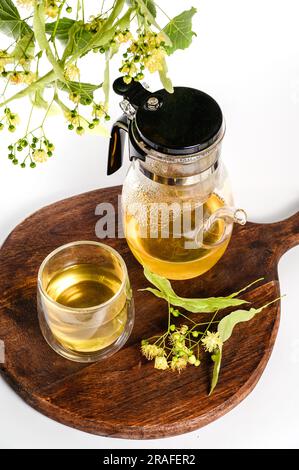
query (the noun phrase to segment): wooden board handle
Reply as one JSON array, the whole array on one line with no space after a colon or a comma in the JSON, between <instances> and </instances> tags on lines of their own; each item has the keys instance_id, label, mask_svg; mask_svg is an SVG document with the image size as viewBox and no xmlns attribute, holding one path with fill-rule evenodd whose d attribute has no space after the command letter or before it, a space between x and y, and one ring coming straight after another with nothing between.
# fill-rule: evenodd
<instances>
[{"instance_id":1,"label":"wooden board handle","mask_svg":"<svg viewBox=\"0 0 299 470\"><path fill-rule=\"evenodd\" d=\"M271 239L273 236L273 240L278 250L278 256L281 257L285 252L299 244L299 211L287 219L271 224L270 223L271 233Z\"/></svg>"}]
</instances>

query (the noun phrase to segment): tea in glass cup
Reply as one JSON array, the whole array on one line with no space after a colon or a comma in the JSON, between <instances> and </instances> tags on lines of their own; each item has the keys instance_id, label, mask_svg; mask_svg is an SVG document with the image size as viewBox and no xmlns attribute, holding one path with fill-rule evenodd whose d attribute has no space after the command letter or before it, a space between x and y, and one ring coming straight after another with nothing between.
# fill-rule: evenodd
<instances>
[{"instance_id":1,"label":"tea in glass cup","mask_svg":"<svg viewBox=\"0 0 299 470\"><path fill-rule=\"evenodd\" d=\"M121 256L109 246L101 243L84 241L67 244L54 251L45 259L40 268L38 276L38 314L41 330L45 338L51 347L61 355L69 359L80 362L93 362L107 357L117 351L124 345L132 330L134 319L134 308L132 294L126 266Z\"/></svg>"}]
</instances>

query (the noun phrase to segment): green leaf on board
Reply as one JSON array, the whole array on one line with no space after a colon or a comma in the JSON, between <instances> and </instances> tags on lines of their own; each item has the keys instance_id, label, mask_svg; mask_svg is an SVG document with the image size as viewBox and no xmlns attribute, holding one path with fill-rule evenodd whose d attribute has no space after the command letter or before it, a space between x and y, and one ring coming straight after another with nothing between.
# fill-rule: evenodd
<instances>
[{"instance_id":1,"label":"green leaf on board","mask_svg":"<svg viewBox=\"0 0 299 470\"><path fill-rule=\"evenodd\" d=\"M102 86L100 85L96 85L88 83L72 81L64 82L58 81L57 84L60 89L68 93L75 93L79 95L80 95L81 99L80 98L80 103L84 105L89 104L91 103L93 99L94 91L100 88Z\"/></svg>"},{"instance_id":2,"label":"green leaf on board","mask_svg":"<svg viewBox=\"0 0 299 470\"><path fill-rule=\"evenodd\" d=\"M0 0L0 31L9 36L11 36L16 40L25 35L32 33L31 29L25 21L21 19L20 15L17 8L11 0Z\"/></svg>"},{"instance_id":3,"label":"green leaf on board","mask_svg":"<svg viewBox=\"0 0 299 470\"><path fill-rule=\"evenodd\" d=\"M218 330L222 343L226 341L230 338L234 328L237 324L242 322L246 322L252 319L252 318L278 299L275 300L257 309L253 308L249 310L238 310L234 311L226 316L219 322L217 330Z\"/></svg>"},{"instance_id":4,"label":"green leaf on board","mask_svg":"<svg viewBox=\"0 0 299 470\"><path fill-rule=\"evenodd\" d=\"M248 285L244 287L237 292L230 295L229 297L231 298L236 297L241 293L247 290L255 284L263 280L265 278L259 278Z\"/></svg>"},{"instance_id":5,"label":"green leaf on board","mask_svg":"<svg viewBox=\"0 0 299 470\"><path fill-rule=\"evenodd\" d=\"M168 54L172 54L179 49L185 49L189 47L195 34L192 30L192 19L197 10L193 6L191 9L183 12L169 21L169 23L165 26L163 30L171 40L172 45L166 47Z\"/></svg>"},{"instance_id":6,"label":"green leaf on board","mask_svg":"<svg viewBox=\"0 0 299 470\"><path fill-rule=\"evenodd\" d=\"M145 289L148 290L160 298L163 298L174 306L181 307L190 312L197 313L211 313L223 308L238 306L247 302L242 299L233 298L232 296L222 297L198 298L186 298L178 296L174 291L169 280L163 277L153 273L148 268L144 267L144 276L159 290L157 291L150 288Z\"/></svg>"},{"instance_id":7,"label":"green leaf on board","mask_svg":"<svg viewBox=\"0 0 299 470\"><path fill-rule=\"evenodd\" d=\"M257 309L253 308L249 310L238 310L234 311L223 318L218 324L217 330L222 341L224 344L231 336L234 328L237 324L242 322L246 322L250 320L271 304L275 302L280 299L276 299L272 301ZM214 366L212 379L210 393L211 394L216 386L218 381L221 364L222 354L222 347L212 354L212 359L214 362Z\"/></svg>"},{"instance_id":8,"label":"green leaf on board","mask_svg":"<svg viewBox=\"0 0 299 470\"><path fill-rule=\"evenodd\" d=\"M163 68L159 72L160 81L167 92L172 93L173 93L174 89L173 90L173 85L171 80L168 76L168 70L167 66L166 61L167 60L163 59L162 64Z\"/></svg>"},{"instance_id":9,"label":"green leaf on board","mask_svg":"<svg viewBox=\"0 0 299 470\"><path fill-rule=\"evenodd\" d=\"M221 309L224 309L230 307L235 307L248 302L242 299L238 299L227 297L218 297L202 298L194 299L184 298L178 296L174 297L171 297L170 302L172 305L184 308L186 310L193 313L211 313Z\"/></svg>"},{"instance_id":10,"label":"green leaf on board","mask_svg":"<svg viewBox=\"0 0 299 470\"><path fill-rule=\"evenodd\" d=\"M219 348L213 353L212 358L214 364L212 377L210 390L209 395L211 395L218 382L221 365L222 355L222 348L223 347Z\"/></svg>"},{"instance_id":11,"label":"green leaf on board","mask_svg":"<svg viewBox=\"0 0 299 470\"><path fill-rule=\"evenodd\" d=\"M151 272L147 267L144 267L144 274L147 280L157 288L164 295L164 299L165 297L176 296L176 295L172 287L170 282L167 278L163 277Z\"/></svg>"}]
</instances>

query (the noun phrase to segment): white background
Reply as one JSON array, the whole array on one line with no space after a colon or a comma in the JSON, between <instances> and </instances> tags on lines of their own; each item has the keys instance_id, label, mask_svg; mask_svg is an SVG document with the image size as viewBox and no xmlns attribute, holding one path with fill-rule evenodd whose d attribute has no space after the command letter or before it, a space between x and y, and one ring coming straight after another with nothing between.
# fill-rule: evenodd
<instances>
[{"instance_id":1,"label":"white background","mask_svg":"<svg viewBox=\"0 0 299 470\"><path fill-rule=\"evenodd\" d=\"M299 208L299 189L298 184L299 162L298 138L299 130L299 5L297 0L211 0L175 2L159 0L161 5L172 14L189 5L200 6L194 28L199 33L192 47L183 53L178 53L169 60L170 73L175 84L192 86L210 93L221 105L226 116L227 132L223 148L223 157L230 174L238 206L245 208L251 221L269 222L281 219L294 213ZM273 353L265 372L252 394L235 409L217 421L198 431L172 438L150 441L133 441L99 437L83 433L61 425L41 415L27 405L0 378L0 447L5 448L137 448L147 447L158 448L252 448L299 447L299 415L298 400L299 378L298 292L299 270L299 246L286 254L278 265L282 292L288 295L283 299L281 324ZM50 121L50 133L56 144L56 158L34 170L24 170L12 166L6 156L7 142L2 134L0 145L0 212L1 216L0 243L22 219L43 206L63 198L97 188L122 183L128 163L115 175L108 178L105 173L108 141L100 137L92 136L79 137L67 131L63 119L55 118ZM115 119L119 114L117 97L112 97L111 114ZM13 107L20 112L28 103L20 102ZM154 90L158 82L151 77L148 81ZM94 64L91 72L96 76L97 70Z\"/></svg>"}]
</instances>

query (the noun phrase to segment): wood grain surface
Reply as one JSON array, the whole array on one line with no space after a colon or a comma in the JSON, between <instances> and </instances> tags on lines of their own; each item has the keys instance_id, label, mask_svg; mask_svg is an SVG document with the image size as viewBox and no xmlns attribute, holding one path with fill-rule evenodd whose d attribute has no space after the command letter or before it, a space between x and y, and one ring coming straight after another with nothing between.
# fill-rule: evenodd
<instances>
[{"instance_id":1,"label":"wood grain surface","mask_svg":"<svg viewBox=\"0 0 299 470\"><path fill-rule=\"evenodd\" d=\"M225 345L219 382L212 396L208 396L212 365L207 357L199 368L189 367L180 374L155 370L152 364L142 358L140 352L140 340L163 331L167 322L167 311L163 301L146 292L139 292L138 289L148 286L141 267L130 252L125 240L116 238L104 240L122 254L127 264L135 298L136 320L132 335L124 348L107 360L89 365L71 362L57 355L44 340L39 329L36 307L36 285L38 268L45 256L60 245L77 240L96 240L95 226L99 216L95 215L95 207L101 202L110 202L116 206L120 186L89 192L46 207L29 217L10 234L0 250L0 339L5 342L5 363L0 365L1 372L14 389L33 407L49 417L64 424L95 434L135 439L156 438L184 433L201 427L225 414L248 395L259 379L271 354L279 324L280 303L273 304L248 323L237 325L231 338ZM258 307L280 295L276 264L282 254L299 242L299 212L287 220L272 224L260 224L248 223L245 227L236 226L228 250L215 267L202 276L189 281L177 281L172 284L180 295L191 297L230 294L260 277L265 277L263 282L244 296Z\"/></svg>"}]
</instances>

